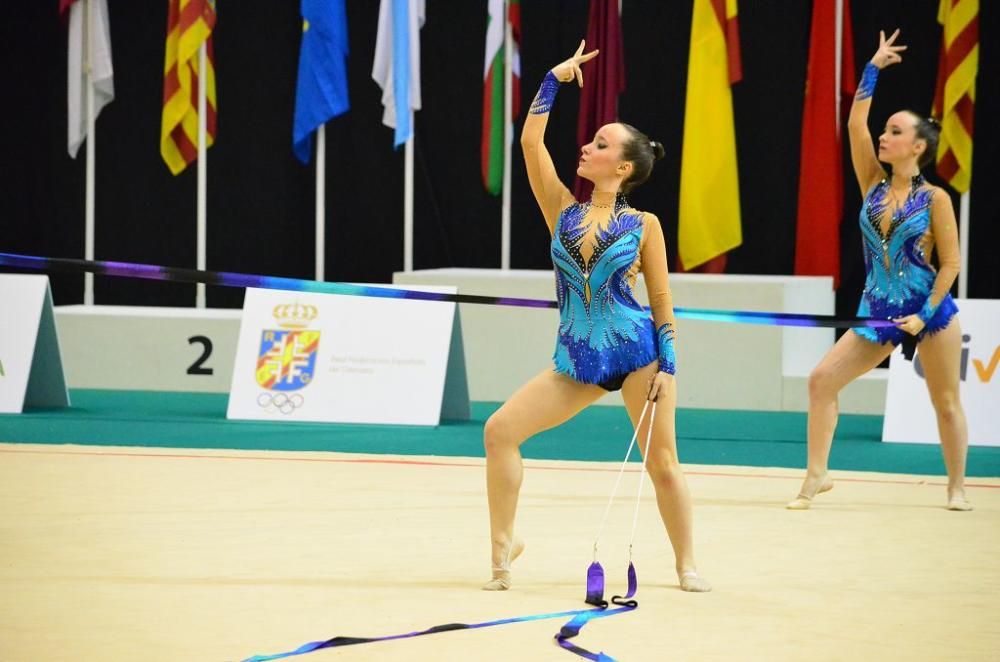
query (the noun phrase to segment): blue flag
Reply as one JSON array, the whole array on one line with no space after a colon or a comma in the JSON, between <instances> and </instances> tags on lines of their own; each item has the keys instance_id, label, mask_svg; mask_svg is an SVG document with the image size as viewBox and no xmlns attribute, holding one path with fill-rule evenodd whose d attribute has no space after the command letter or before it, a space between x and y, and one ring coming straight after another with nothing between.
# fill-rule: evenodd
<instances>
[{"instance_id":1,"label":"blue flag","mask_svg":"<svg viewBox=\"0 0 1000 662\"><path fill-rule=\"evenodd\" d=\"M302 163L310 163L314 132L327 121L349 110L346 60L348 52L348 40L346 14L344 0L301 0L301 12L303 19L303 35L300 53L293 127L293 152Z\"/></svg>"},{"instance_id":2,"label":"blue flag","mask_svg":"<svg viewBox=\"0 0 1000 662\"><path fill-rule=\"evenodd\" d=\"M377 84L382 88L383 124L394 129L394 145L398 148L412 136L412 114L421 107L420 54L420 31L425 21L425 0L381 0L372 75Z\"/></svg>"}]
</instances>

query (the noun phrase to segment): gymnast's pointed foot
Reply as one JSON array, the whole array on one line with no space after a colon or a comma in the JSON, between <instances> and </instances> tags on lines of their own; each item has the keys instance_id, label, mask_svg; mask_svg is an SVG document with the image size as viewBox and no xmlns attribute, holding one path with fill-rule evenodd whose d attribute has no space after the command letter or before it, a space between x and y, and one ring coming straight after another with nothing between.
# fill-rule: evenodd
<instances>
[{"instance_id":1,"label":"gymnast's pointed foot","mask_svg":"<svg viewBox=\"0 0 1000 662\"><path fill-rule=\"evenodd\" d=\"M679 573L680 587L682 591L689 592L710 592L712 588L711 584L705 579L699 575L697 571L691 570Z\"/></svg>"},{"instance_id":2,"label":"gymnast's pointed foot","mask_svg":"<svg viewBox=\"0 0 1000 662\"><path fill-rule=\"evenodd\" d=\"M792 510L806 510L810 508L813 500L817 495L828 491L833 488L833 482L827 473L817 477L807 476L797 497L786 504L786 508Z\"/></svg>"},{"instance_id":3,"label":"gymnast's pointed foot","mask_svg":"<svg viewBox=\"0 0 1000 662\"><path fill-rule=\"evenodd\" d=\"M504 591L510 589L512 584L511 577L511 565L523 552L525 545L522 539L515 537L511 543L494 543L494 564L492 568L492 579L481 588L488 591Z\"/></svg>"}]
</instances>

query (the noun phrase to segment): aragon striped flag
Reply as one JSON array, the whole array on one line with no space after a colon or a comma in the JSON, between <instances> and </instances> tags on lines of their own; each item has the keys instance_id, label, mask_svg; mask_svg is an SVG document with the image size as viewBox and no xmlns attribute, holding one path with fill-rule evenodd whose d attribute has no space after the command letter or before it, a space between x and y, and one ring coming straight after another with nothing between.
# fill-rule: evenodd
<instances>
[{"instance_id":1,"label":"aragon striped flag","mask_svg":"<svg viewBox=\"0 0 1000 662\"><path fill-rule=\"evenodd\" d=\"M736 0L694 0L685 108L681 165L679 219L679 262L683 270L691 270L704 265L703 270L713 272L724 271L725 253L742 243L741 221L735 132L731 85L742 79Z\"/></svg>"},{"instance_id":2,"label":"aragon striped flag","mask_svg":"<svg viewBox=\"0 0 1000 662\"><path fill-rule=\"evenodd\" d=\"M483 183L489 193L496 196L502 191L503 178L504 150L509 147L504 144L504 93L505 39L504 0L489 0L484 69L483 112L481 146L481 163ZM520 101L520 58L519 53L520 31L520 0L509 0L507 4L512 36L512 121L518 120Z\"/></svg>"},{"instance_id":3,"label":"aragon striped flag","mask_svg":"<svg viewBox=\"0 0 1000 662\"><path fill-rule=\"evenodd\" d=\"M206 147L213 145L216 134L216 100L214 58L212 35L216 21L216 0L168 0L169 6L164 71L164 92L161 131L161 155L171 172L176 175L197 159L198 133L198 52L202 43L206 44Z\"/></svg>"},{"instance_id":4,"label":"aragon striped flag","mask_svg":"<svg viewBox=\"0 0 1000 662\"><path fill-rule=\"evenodd\" d=\"M979 54L979 0L940 0L938 21L943 27L942 49L935 97L931 114L940 120L942 128L936 159L938 172L956 191L963 193L969 190L971 182L975 88Z\"/></svg>"}]
</instances>

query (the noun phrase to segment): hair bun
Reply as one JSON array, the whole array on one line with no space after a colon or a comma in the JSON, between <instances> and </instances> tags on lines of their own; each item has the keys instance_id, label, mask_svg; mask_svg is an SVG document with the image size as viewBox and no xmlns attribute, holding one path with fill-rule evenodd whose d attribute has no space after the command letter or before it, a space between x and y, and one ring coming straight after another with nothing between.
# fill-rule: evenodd
<instances>
[{"instance_id":1,"label":"hair bun","mask_svg":"<svg viewBox=\"0 0 1000 662\"><path fill-rule=\"evenodd\" d=\"M652 140L650 140L650 146L653 151L655 160L659 160L663 158L665 154L665 150L662 143Z\"/></svg>"}]
</instances>

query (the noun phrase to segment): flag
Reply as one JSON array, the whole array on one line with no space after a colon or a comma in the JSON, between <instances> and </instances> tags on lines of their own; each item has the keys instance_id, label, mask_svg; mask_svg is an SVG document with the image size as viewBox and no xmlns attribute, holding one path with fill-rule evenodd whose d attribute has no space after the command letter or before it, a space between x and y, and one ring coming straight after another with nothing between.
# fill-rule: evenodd
<instances>
[{"instance_id":1,"label":"flag","mask_svg":"<svg viewBox=\"0 0 1000 662\"><path fill-rule=\"evenodd\" d=\"M795 275L833 275L835 289L839 284L840 244L839 240L840 226L843 214L843 174L841 129L844 119L844 102L853 100L856 88L849 0L842 0L840 56L839 67L837 60L837 0L814 0L810 37L810 45L803 111L795 260Z\"/></svg>"},{"instance_id":2,"label":"flag","mask_svg":"<svg viewBox=\"0 0 1000 662\"><path fill-rule=\"evenodd\" d=\"M172 173L176 175L197 159L198 139L198 52L201 44L206 43L206 99L207 103L206 134L206 147L213 145L216 134L216 102L214 56L212 34L216 21L215 0L168 0L169 4L164 71L164 90L161 131L161 155Z\"/></svg>"},{"instance_id":3,"label":"flag","mask_svg":"<svg viewBox=\"0 0 1000 662\"><path fill-rule=\"evenodd\" d=\"M742 78L736 0L695 0L692 21L682 152L679 215L679 260L682 268L690 270L721 256L742 243L738 178L731 86Z\"/></svg>"},{"instance_id":4,"label":"flag","mask_svg":"<svg viewBox=\"0 0 1000 662\"><path fill-rule=\"evenodd\" d=\"M425 0L381 0L372 77L382 89L383 124L394 129L394 145L398 147L406 142L412 135L412 114L421 107L420 64L420 44L419 31L425 20Z\"/></svg>"},{"instance_id":5,"label":"flag","mask_svg":"<svg viewBox=\"0 0 1000 662\"><path fill-rule=\"evenodd\" d=\"M960 193L968 192L971 182L975 85L979 55L979 0L941 0L937 21L944 27L937 85L932 114L941 121L942 129L936 157L938 174Z\"/></svg>"},{"instance_id":6,"label":"flag","mask_svg":"<svg viewBox=\"0 0 1000 662\"><path fill-rule=\"evenodd\" d=\"M60 0L59 12L64 18L69 12L68 49L68 154L74 158L87 135L88 122L85 98L87 82L86 65L88 54L85 49L89 50L95 118L108 103L114 99L113 73L109 22L106 0Z\"/></svg>"},{"instance_id":7,"label":"flag","mask_svg":"<svg viewBox=\"0 0 1000 662\"><path fill-rule=\"evenodd\" d=\"M302 163L309 163L312 151L313 135L318 128L334 117L344 113L349 109L346 60L348 53L347 21L344 0L302 0L303 34L300 51L293 129L293 152Z\"/></svg>"},{"instance_id":8,"label":"flag","mask_svg":"<svg viewBox=\"0 0 1000 662\"><path fill-rule=\"evenodd\" d=\"M577 131L578 145L590 143L599 127L618 120L618 97L625 89L625 71L622 35L618 0L590 0L586 42L588 51L598 49L601 55L589 65L590 70L585 73L584 86L581 92ZM576 177L574 189L575 196L581 200L588 199L593 185L590 181Z\"/></svg>"},{"instance_id":9,"label":"flag","mask_svg":"<svg viewBox=\"0 0 1000 662\"><path fill-rule=\"evenodd\" d=\"M484 70L483 111L481 149L481 163L483 183L488 192L497 196L502 189L504 152L509 146L504 144L504 109L505 23L503 19L504 0L488 0L488 16ZM519 115L520 99L520 58L519 54L520 32L520 0L508 0L508 19L511 25L512 39L512 121L516 121Z\"/></svg>"}]
</instances>

